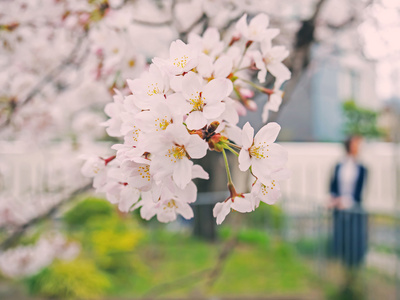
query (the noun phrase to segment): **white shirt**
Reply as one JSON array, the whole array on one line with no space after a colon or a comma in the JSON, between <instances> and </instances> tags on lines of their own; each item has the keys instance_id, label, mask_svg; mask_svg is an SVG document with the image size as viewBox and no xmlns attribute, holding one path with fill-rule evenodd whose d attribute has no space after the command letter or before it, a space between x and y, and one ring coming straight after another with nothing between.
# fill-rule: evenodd
<instances>
[{"instance_id":1,"label":"white shirt","mask_svg":"<svg viewBox=\"0 0 400 300\"><path fill-rule=\"evenodd\" d=\"M345 208L349 208L353 206L354 202L354 198L353 197L357 178L359 174L359 168L353 157L347 157L344 161L340 166L338 171L338 175L339 193L343 200L343 205Z\"/></svg>"}]
</instances>

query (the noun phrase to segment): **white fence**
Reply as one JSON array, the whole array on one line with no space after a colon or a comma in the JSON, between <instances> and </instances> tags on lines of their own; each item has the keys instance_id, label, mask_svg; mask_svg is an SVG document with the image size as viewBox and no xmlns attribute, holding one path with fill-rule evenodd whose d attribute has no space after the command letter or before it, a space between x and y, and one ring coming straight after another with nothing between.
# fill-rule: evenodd
<instances>
[{"instance_id":1,"label":"white fence","mask_svg":"<svg viewBox=\"0 0 400 300\"><path fill-rule=\"evenodd\" d=\"M301 203L309 202L324 205L329 197L329 184L336 163L343 159L344 155L344 150L342 144L330 143L281 143L289 151L289 161L288 165L292 172L291 179L288 180L283 188L285 197L287 200L288 208L292 207L299 211ZM368 175L364 199L364 206L368 211L387 213L393 213L396 208L396 189L400 179L396 177L396 164L399 168L399 161L396 162L396 145L389 143L375 143L365 143L360 154L360 161L368 168ZM397 150L397 158L400 157L400 151ZM295 205L297 201L299 205Z\"/></svg>"},{"instance_id":2,"label":"white fence","mask_svg":"<svg viewBox=\"0 0 400 300\"><path fill-rule=\"evenodd\" d=\"M0 144L0 190L6 190L14 196L18 196L27 192L35 192L45 189L47 185L58 186L61 190L68 187L60 185L84 180L79 171L80 167L80 160L74 160L70 157L66 160L65 154L66 150L64 146L57 148L59 153L55 150L47 151L28 149L24 146ZM344 154L342 145L333 143L281 143L289 151L289 159L288 166L292 173L291 178L284 184L283 189L285 197L289 206L301 211L303 204L312 204L324 205L329 197L329 184L335 164L343 158ZM388 143L364 143L360 159L368 169L368 177L364 200L364 205L368 210L376 212L393 212L396 207L396 189L399 180L396 176L396 164L395 145ZM304 205L304 209L308 209L311 205Z\"/></svg>"}]
</instances>

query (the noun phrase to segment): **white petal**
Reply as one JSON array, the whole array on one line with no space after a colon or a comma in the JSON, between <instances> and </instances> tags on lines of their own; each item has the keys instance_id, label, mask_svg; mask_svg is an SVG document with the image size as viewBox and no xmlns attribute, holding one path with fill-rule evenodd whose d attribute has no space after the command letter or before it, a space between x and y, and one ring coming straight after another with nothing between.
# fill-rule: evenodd
<instances>
[{"instance_id":1,"label":"white petal","mask_svg":"<svg viewBox=\"0 0 400 300\"><path fill-rule=\"evenodd\" d=\"M189 130L197 130L202 128L207 125L207 119L203 116L203 112L199 111L194 111L190 113L185 122Z\"/></svg>"},{"instance_id":2,"label":"white petal","mask_svg":"<svg viewBox=\"0 0 400 300\"><path fill-rule=\"evenodd\" d=\"M205 102L217 101L221 101L226 97L230 95L233 89L232 81L228 79L224 78L218 78L212 80L204 87L203 91L202 96Z\"/></svg>"},{"instance_id":3,"label":"white petal","mask_svg":"<svg viewBox=\"0 0 400 300\"><path fill-rule=\"evenodd\" d=\"M232 59L229 57L225 55L220 57L219 57L214 64L214 74L215 78L220 78L218 77L224 78L228 77L231 72L232 72L233 64Z\"/></svg>"},{"instance_id":4,"label":"white petal","mask_svg":"<svg viewBox=\"0 0 400 300\"><path fill-rule=\"evenodd\" d=\"M269 106L267 104L269 103L266 103L263 108L262 117L262 122L265 123L267 122L269 115Z\"/></svg>"},{"instance_id":5,"label":"white petal","mask_svg":"<svg viewBox=\"0 0 400 300\"><path fill-rule=\"evenodd\" d=\"M197 68L198 72L204 77L206 78L210 78L212 74L213 68L212 58L204 54L201 54L199 58L199 64Z\"/></svg>"},{"instance_id":6,"label":"white petal","mask_svg":"<svg viewBox=\"0 0 400 300\"><path fill-rule=\"evenodd\" d=\"M185 148L187 152L191 158L198 159L203 157L206 155L208 148L208 144L197 135L190 135L188 143L185 144Z\"/></svg>"},{"instance_id":7,"label":"white petal","mask_svg":"<svg viewBox=\"0 0 400 300\"><path fill-rule=\"evenodd\" d=\"M275 122L270 122L261 128L254 138L254 144L262 143L271 144L275 141L279 133L281 128L279 124Z\"/></svg>"},{"instance_id":8,"label":"white petal","mask_svg":"<svg viewBox=\"0 0 400 300\"><path fill-rule=\"evenodd\" d=\"M242 213L254 211L253 206L250 200L250 194L245 194L245 196L244 198L240 197L235 197L232 202L231 207L233 209L237 211Z\"/></svg>"},{"instance_id":9,"label":"white petal","mask_svg":"<svg viewBox=\"0 0 400 300\"><path fill-rule=\"evenodd\" d=\"M209 174L199 165L193 165L192 170L192 179L198 178L203 179L209 179Z\"/></svg>"},{"instance_id":10,"label":"white petal","mask_svg":"<svg viewBox=\"0 0 400 300\"><path fill-rule=\"evenodd\" d=\"M196 201L197 195L197 188L193 181L190 181L185 188L186 189L176 189L176 191L175 192L179 199L181 203L192 203Z\"/></svg>"},{"instance_id":11,"label":"white petal","mask_svg":"<svg viewBox=\"0 0 400 300\"><path fill-rule=\"evenodd\" d=\"M185 188L187 184L191 181L192 176L191 175L193 162L186 158L183 158L177 161L173 171L173 179L177 186L183 189Z\"/></svg>"},{"instance_id":12,"label":"white petal","mask_svg":"<svg viewBox=\"0 0 400 300\"><path fill-rule=\"evenodd\" d=\"M287 161L288 159L288 154L286 149L282 146L278 144L274 143L270 145L269 146L269 152L267 160L268 160L268 164L272 167L274 167L274 169L282 167Z\"/></svg>"},{"instance_id":13,"label":"white petal","mask_svg":"<svg viewBox=\"0 0 400 300\"><path fill-rule=\"evenodd\" d=\"M287 80L291 78L291 73L289 69L281 62L273 62L275 63L270 63L267 65L267 69L269 70L271 74L278 78L282 80Z\"/></svg>"},{"instance_id":14,"label":"white petal","mask_svg":"<svg viewBox=\"0 0 400 300\"><path fill-rule=\"evenodd\" d=\"M206 105L203 110L203 114L205 118L210 119L214 119L220 117L225 110L226 105L222 102L216 102L218 103L214 103Z\"/></svg>"},{"instance_id":15,"label":"white petal","mask_svg":"<svg viewBox=\"0 0 400 300\"><path fill-rule=\"evenodd\" d=\"M251 164L251 159L248 150L247 150L243 148L240 151L238 161L239 159L239 169L244 172L248 170Z\"/></svg>"},{"instance_id":16,"label":"white petal","mask_svg":"<svg viewBox=\"0 0 400 300\"><path fill-rule=\"evenodd\" d=\"M127 186L122 189L119 203L118 207L120 211L124 212L128 212L134 203L135 204L139 199L140 195L140 191L136 189Z\"/></svg>"},{"instance_id":17,"label":"white petal","mask_svg":"<svg viewBox=\"0 0 400 300\"><path fill-rule=\"evenodd\" d=\"M218 225L222 223L226 217L230 212L231 209L230 208L232 202L229 200L230 201L219 203L217 203L214 207L213 212L213 216L217 218L216 222Z\"/></svg>"},{"instance_id":18,"label":"white petal","mask_svg":"<svg viewBox=\"0 0 400 300\"><path fill-rule=\"evenodd\" d=\"M239 32L243 34L247 34L248 29L247 20L247 14L244 14L239 20L236 24L236 28Z\"/></svg>"},{"instance_id":19,"label":"white petal","mask_svg":"<svg viewBox=\"0 0 400 300\"><path fill-rule=\"evenodd\" d=\"M254 130L249 123L250 122L245 122L247 123L243 126L242 135L242 144L243 148L247 149L251 147L253 143Z\"/></svg>"},{"instance_id":20,"label":"white petal","mask_svg":"<svg viewBox=\"0 0 400 300\"><path fill-rule=\"evenodd\" d=\"M186 219L190 219L194 217L193 211L189 204L185 203L179 203L179 205L177 209L175 210L181 215Z\"/></svg>"},{"instance_id":21,"label":"white petal","mask_svg":"<svg viewBox=\"0 0 400 300\"><path fill-rule=\"evenodd\" d=\"M182 91L183 95L186 99L190 99L192 96L192 94L198 93L202 91L203 87L201 81L200 82L201 77L197 74L193 72L189 72L189 73L184 76L183 75L182 84Z\"/></svg>"}]
</instances>

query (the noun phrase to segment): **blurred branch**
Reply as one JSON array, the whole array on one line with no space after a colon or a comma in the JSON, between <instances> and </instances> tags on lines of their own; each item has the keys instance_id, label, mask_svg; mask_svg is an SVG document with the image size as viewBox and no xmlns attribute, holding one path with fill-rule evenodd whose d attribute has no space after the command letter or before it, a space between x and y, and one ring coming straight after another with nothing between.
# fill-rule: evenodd
<instances>
[{"instance_id":1,"label":"blurred branch","mask_svg":"<svg viewBox=\"0 0 400 300\"><path fill-rule=\"evenodd\" d=\"M92 183L91 183L79 188L74 191L66 198L62 200L56 204L43 214L32 219L18 228L9 236L5 240L0 243L0 251L3 251L14 245L24 234L30 227L40 222L45 219L47 219L53 216L64 204L69 202L92 187Z\"/></svg>"},{"instance_id":2,"label":"blurred branch","mask_svg":"<svg viewBox=\"0 0 400 300\"><path fill-rule=\"evenodd\" d=\"M224 267L228 258L233 252L238 243L239 231L243 220L243 216L239 214L235 214L235 219L232 226L233 232L233 236L227 241L223 245L222 249L219 254L217 260L213 268L207 268L184 276L172 281L158 285L153 288L143 295L143 297L155 297L163 292L169 291L173 290L177 288L181 288L183 284L187 284L196 279L203 281L206 280L205 284L206 288L211 289L221 274Z\"/></svg>"},{"instance_id":3,"label":"blurred branch","mask_svg":"<svg viewBox=\"0 0 400 300\"><path fill-rule=\"evenodd\" d=\"M196 21L190 26L185 30L184 31L180 31L179 35L180 39L186 41L189 33L198 25L202 22L204 21L207 22L208 18L206 14L204 13L203 13L200 18Z\"/></svg>"},{"instance_id":4,"label":"blurred branch","mask_svg":"<svg viewBox=\"0 0 400 300\"><path fill-rule=\"evenodd\" d=\"M231 239L226 242L221 252L220 253L214 268L211 271L208 276L207 283L207 287L211 289L220 275L226 262L228 258L235 248L238 242L238 236L239 232L237 229L234 235Z\"/></svg>"},{"instance_id":5,"label":"blurred branch","mask_svg":"<svg viewBox=\"0 0 400 300\"><path fill-rule=\"evenodd\" d=\"M172 24L172 19L167 20L162 22L152 22L143 20L139 20L135 19L133 22L139 25L147 26L152 27L159 27L168 26Z\"/></svg>"},{"instance_id":6,"label":"blurred branch","mask_svg":"<svg viewBox=\"0 0 400 300\"><path fill-rule=\"evenodd\" d=\"M302 25L296 34L294 42L294 46L290 56L285 62L286 66L291 70L292 76L285 86L284 91L285 92L279 112L275 113L271 112L269 121L276 121L278 115L290 100L296 87L309 64L310 58L310 49L314 41L314 33L317 19L326 0L319 0L316 5L313 13L310 19L302 21Z\"/></svg>"},{"instance_id":7,"label":"blurred branch","mask_svg":"<svg viewBox=\"0 0 400 300\"><path fill-rule=\"evenodd\" d=\"M172 281L156 286L146 293L143 297L148 297L152 299L156 296L163 292L171 290L182 287L182 285L189 283L193 280L196 279L201 278L209 273L209 272L211 268L207 268L190 274Z\"/></svg>"},{"instance_id":8,"label":"blurred branch","mask_svg":"<svg viewBox=\"0 0 400 300\"><path fill-rule=\"evenodd\" d=\"M46 85L54 81L54 79L62 73L70 64L74 62L75 57L80 49L83 42L89 31L85 31L83 35L79 37L75 45L68 56L61 63L42 78L31 90L28 94L23 101L19 102L12 99L9 104L10 111L9 112L5 122L2 124L0 124L0 130L6 128L11 122L13 116L18 108L23 106L31 102L34 97L41 92Z\"/></svg>"}]
</instances>

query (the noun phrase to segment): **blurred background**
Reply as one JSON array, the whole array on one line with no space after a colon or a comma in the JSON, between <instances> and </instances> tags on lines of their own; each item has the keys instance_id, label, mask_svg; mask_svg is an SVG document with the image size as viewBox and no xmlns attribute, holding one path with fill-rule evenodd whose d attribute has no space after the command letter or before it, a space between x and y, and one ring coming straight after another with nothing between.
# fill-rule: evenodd
<instances>
[{"instance_id":1,"label":"blurred background","mask_svg":"<svg viewBox=\"0 0 400 300\"><path fill-rule=\"evenodd\" d=\"M400 39L400 1L394 0L72 0L0 0L0 299L355 299L400 299ZM153 220L144 222L137 213L125 214L105 200L104 196L92 193L90 181L81 175L82 155L97 154L103 157L113 154L109 147L117 141L109 139L100 123L105 121L104 106L112 101L113 89L126 89L126 78L137 78L154 56L167 57L170 42L179 38L186 41L191 32L202 34L208 27L217 27L222 35L233 30L233 24L246 12L250 18L261 12L269 14L271 27L280 29L281 33L274 41L289 48L291 54L284 62L292 72L292 79L285 84L283 102L279 113L271 115L269 121L276 121L283 127L278 140L289 152L290 179L285 183L281 200L274 206L262 205L254 213L243 215L233 212L221 226L216 226L212 213L213 204L226 198L226 184L222 158L212 152L201 162L212 180L197 184L200 192L194 207L195 218L189 221L181 220L165 225ZM359 158L368 171L361 208L353 212L363 220L368 246L360 264L355 268L333 254L335 218L329 206L335 167L346 156L342 142L350 135L363 136ZM344 235L338 239L345 244L345 257L355 257L360 245L352 236ZM257 131L262 125L260 110L243 115L239 127L249 120ZM234 167L234 181L244 190L250 187L249 179ZM256 95L254 100L260 108L267 100L266 95ZM346 232L360 232L360 226L355 223L347 227Z\"/></svg>"}]
</instances>

